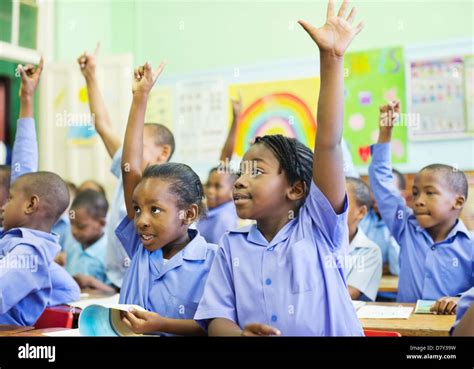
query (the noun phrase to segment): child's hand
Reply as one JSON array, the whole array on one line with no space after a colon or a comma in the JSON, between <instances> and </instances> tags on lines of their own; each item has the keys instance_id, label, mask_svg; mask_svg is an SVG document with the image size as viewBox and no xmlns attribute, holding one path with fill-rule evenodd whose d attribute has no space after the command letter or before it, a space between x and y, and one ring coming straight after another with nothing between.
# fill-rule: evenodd
<instances>
[{"instance_id":1,"label":"child's hand","mask_svg":"<svg viewBox=\"0 0 474 369\"><path fill-rule=\"evenodd\" d=\"M387 104L380 106L379 123L379 136L378 143L390 142L391 138L392 130L394 126L397 122L399 118L400 114L400 101L395 100Z\"/></svg>"},{"instance_id":2,"label":"child's hand","mask_svg":"<svg viewBox=\"0 0 474 369\"><path fill-rule=\"evenodd\" d=\"M458 302L460 298L456 297L445 296L437 300L435 304L432 306L430 310L435 314L443 315L452 315L456 314L456 310Z\"/></svg>"},{"instance_id":3,"label":"child's hand","mask_svg":"<svg viewBox=\"0 0 474 369\"><path fill-rule=\"evenodd\" d=\"M97 43L96 47L93 53L92 54L85 52L77 59L81 72L82 73L84 77L89 78L94 77L97 63L97 58L99 53L100 47L100 43Z\"/></svg>"},{"instance_id":4,"label":"child's hand","mask_svg":"<svg viewBox=\"0 0 474 369\"><path fill-rule=\"evenodd\" d=\"M146 311L140 311L133 309L128 312L123 312L122 316L122 320L131 330L137 334L143 334L155 332L162 331L163 323L163 318L157 313Z\"/></svg>"},{"instance_id":5,"label":"child's hand","mask_svg":"<svg viewBox=\"0 0 474 369\"><path fill-rule=\"evenodd\" d=\"M242 99L240 92L238 98L239 99L232 99L231 97L231 102L232 106L233 114L234 119L240 116L241 113L243 108Z\"/></svg>"},{"instance_id":6,"label":"child's hand","mask_svg":"<svg viewBox=\"0 0 474 369\"><path fill-rule=\"evenodd\" d=\"M73 276L73 278L79 286L81 289L90 288L94 288L94 282L92 277L87 275L79 274L77 274Z\"/></svg>"},{"instance_id":7,"label":"child's hand","mask_svg":"<svg viewBox=\"0 0 474 369\"><path fill-rule=\"evenodd\" d=\"M252 323L247 325L246 325L243 331L242 332L242 336L280 336L281 332L277 329L271 326L263 324L257 323Z\"/></svg>"},{"instance_id":8,"label":"child's hand","mask_svg":"<svg viewBox=\"0 0 474 369\"><path fill-rule=\"evenodd\" d=\"M161 73L164 68L166 63L163 60L157 68L157 69L153 70L151 66L148 62L134 71L134 78L132 88L133 95L138 92L148 94L154 85L157 79Z\"/></svg>"},{"instance_id":9,"label":"child's hand","mask_svg":"<svg viewBox=\"0 0 474 369\"><path fill-rule=\"evenodd\" d=\"M42 56L37 67L35 67L32 65L27 65L23 66L18 64L17 72L19 72L21 79L21 85L19 93L19 97L32 97L35 91L40 79L44 64L44 60Z\"/></svg>"},{"instance_id":10,"label":"child's hand","mask_svg":"<svg viewBox=\"0 0 474 369\"><path fill-rule=\"evenodd\" d=\"M329 0L328 5L326 23L319 29L302 20L298 21L298 22L306 31L319 47L321 53L327 53L332 56L342 57L353 39L362 29L364 25L362 20L355 28L352 25L357 10L354 6L347 18L344 19L346 10L348 6L348 1L344 0L336 17L334 14L334 8L333 1Z\"/></svg>"}]
</instances>

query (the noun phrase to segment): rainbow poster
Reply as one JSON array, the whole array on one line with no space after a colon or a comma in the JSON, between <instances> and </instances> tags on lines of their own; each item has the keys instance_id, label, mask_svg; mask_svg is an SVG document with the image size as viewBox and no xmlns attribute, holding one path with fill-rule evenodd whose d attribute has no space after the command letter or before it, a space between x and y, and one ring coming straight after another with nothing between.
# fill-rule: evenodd
<instances>
[{"instance_id":1,"label":"rainbow poster","mask_svg":"<svg viewBox=\"0 0 474 369\"><path fill-rule=\"evenodd\" d=\"M282 134L286 136L296 138L313 150L316 131L316 109L319 90L319 78L305 78L305 79L258 83L230 85L229 90L230 98L237 98L239 92L242 98L243 110L238 125L236 134L235 151L236 156L242 157L256 137L269 134Z\"/></svg>"}]
</instances>

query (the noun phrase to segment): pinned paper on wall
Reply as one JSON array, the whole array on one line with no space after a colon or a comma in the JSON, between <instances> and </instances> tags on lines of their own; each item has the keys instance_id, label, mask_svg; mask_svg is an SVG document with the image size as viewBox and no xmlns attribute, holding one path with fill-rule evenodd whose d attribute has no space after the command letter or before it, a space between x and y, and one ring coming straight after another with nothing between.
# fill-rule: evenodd
<instances>
[{"instance_id":1,"label":"pinned paper on wall","mask_svg":"<svg viewBox=\"0 0 474 369\"><path fill-rule=\"evenodd\" d=\"M145 118L145 123L158 123L162 124L171 130L172 130L173 120L173 113L172 108L173 104L172 95L172 88L168 87L156 86L151 92L149 96Z\"/></svg>"},{"instance_id":2,"label":"pinned paper on wall","mask_svg":"<svg viewBox=\"0 0 474 369\"><path fill-rule=\"evenodd\" d=\"M240 92L244 108L237 126L235 152L238 157L242 157L256 137L268 134L282 134L286 136L296 138L313 150L316 131L316 111L319 88L319 78L306 78L304 79L232 85L228 88L230 97L236 98Z\"/></svg>"},{"instance_id":3,"label":"pinned paper on wall","mask_svg":"<svg viewBox=\"0 0 474 369\"><path fill-rule=\"evenodd\" d=\"M401 101L402 112L405 110L405 80L403 54L402 48L385 48L352 53L348 53L345 58L345 114L344 137L347 142L355 165L368 164L370 160L370 144L375 143L378 137L379 106L393 100L397 99ZM394 163L401 163L406 162L407 130L405 125L400 125L393 130L393 137L397 149L392 151L392 159Z\"/></svg>"},{"instance_id":4,"label":"pinned paper on wall","mask_svg":"<svg viewBox=\"0 0 474 369\"><path fill-rule=\"evenodd\" d=\"M469 55L464 58L464 67L465 95L466 117L466 127L468 132L474 132L474 55Z\"/></svg>"}]
</instances>

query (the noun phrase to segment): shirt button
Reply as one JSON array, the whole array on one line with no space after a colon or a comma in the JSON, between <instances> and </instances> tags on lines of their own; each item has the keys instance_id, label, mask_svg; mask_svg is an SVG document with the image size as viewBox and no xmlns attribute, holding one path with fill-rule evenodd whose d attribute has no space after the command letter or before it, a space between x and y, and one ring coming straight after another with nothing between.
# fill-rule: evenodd
<instances>
[{"instance_id":1,"label":"shirt button","mask_svg":"<svg viewBox=\"0 0 474 369\"><path fill-rule=\"evenodd\" d=\"M268 247L268 251L273 251L274 247L270 247L269 249Z\"/></svg>"},{"instance_id":2,"label":"shirt button","mask_svg":"<svg viewBox=\"0 0 474 369\"><path fill-rule=\"evenodd\" d=\"M271 317L271 321L274 322L278 321L277 320L277 316L276 315L272 315Z\"/></svg>"},{"instance_id":3,"label":"shirt button","mask_svg":"<svg viewBox=\"0 0 474 369\"><path fill-rule=\"evenodd\" d=\"M267 284L265 285L271 285L272 284L272 280L270 279L266 279L265 283Z\"/></svg>"},{"instance_id":4,"label":"shirt button","mask_svg":"<svg viewBox=\"0 0 474 369\"><path fill-rule=\"evenodd\" d=\"M431 250L433 250L433 252L436 248L436 247L434 244L432 247L431 245Z\"/></svg>"}]
</instances>

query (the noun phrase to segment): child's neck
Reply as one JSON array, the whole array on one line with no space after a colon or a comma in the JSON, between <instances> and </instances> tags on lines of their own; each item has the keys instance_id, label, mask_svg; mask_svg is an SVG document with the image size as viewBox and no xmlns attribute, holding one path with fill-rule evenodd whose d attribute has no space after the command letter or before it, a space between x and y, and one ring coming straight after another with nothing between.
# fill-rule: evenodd
<instances>
[{"instance_id":1,"label":"child's neck","mask_svg":"<svg viewBox=\"0 0 474 369\"><path fill-rule=\"evenodd\" d=\"M45 224L44 220L42 219L37 220L33 218L34 219L30 218L28 221L23 224L19 224L11 228L26 228L30 229L44 232L49 233L51 233L52 226L48 224Z\"/></svg>"},{"instance_id":2,"label":"child's neck","mask_svg":"<svg viewBox=\"0 0 474 369\"><path fill-rule=\"evenodd\" d=\"M451 218L447 220L446 221L434 226L426 229L426 230L431 237L434 243L438 243L444 241L448 235L455 226L457 222L458 217L456 215L455 219Z\"/></svg>"},{"instance_id":3,"label":"child's neck","mask_svg":"<svg viewBox=\"0 0 474 369\"><path fill-rule=\"evenodd\" d=\"M351 243L355 237L358 231L358 227L356 227L355 230L352 231L349 235L349 243Z\"/></svg>"},{"instance_id":4,"label":"child's neck","mask_svg":"<svg viewBox=\"0 0 474 369\"><path fill-rule=\"evenodd\" d=\"M82 245L82 246L84 250L90 247L98 241L104 234L103 231L99 236L93 239L88 241L87 243L83 244Z\"/></svg>"},{"instance_id":5,"label":"child's neck","mask_svg":"<svg viewBox=\"0 0 474 369\"><path fill-rule=\"evenodd\" d=\"M186 232L177 239L163 247L162 248L163 258L166 259L170 259L185 247L191 240L188 233L187 229Z\"/></svg>"},{"instance_id":6,"label":"child's neck","mask_svg":"<svg viewBox=\"0 0 474 369\"><path fill-rule=\"evenodd\" d=\"M257 227L262 234L268 242L271 242L278 232L288 223L293 219L297 217L299 209L289 209L273 216L257 220Z\"/></svg>"}]
</instances>

